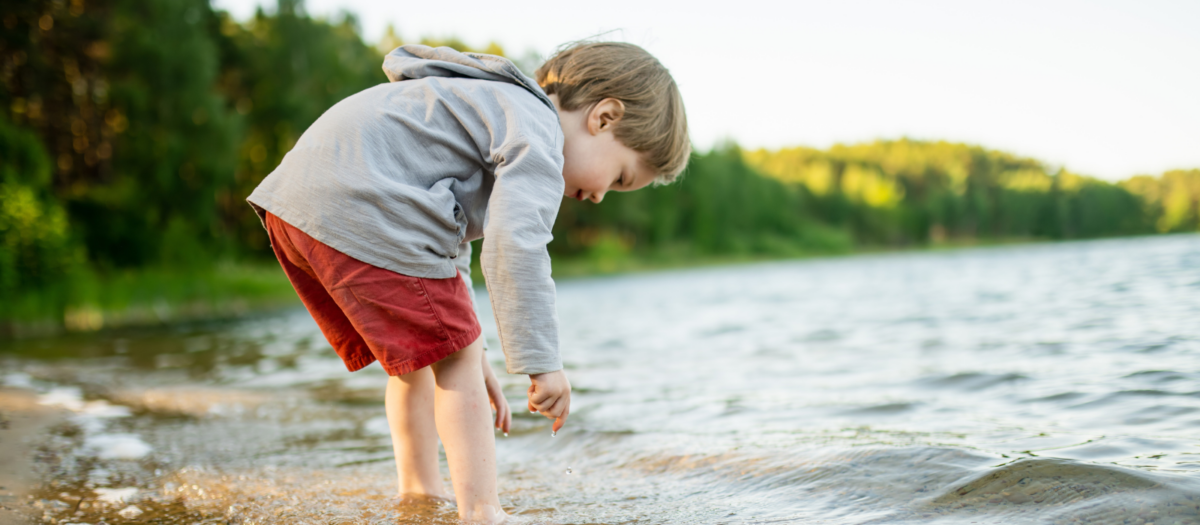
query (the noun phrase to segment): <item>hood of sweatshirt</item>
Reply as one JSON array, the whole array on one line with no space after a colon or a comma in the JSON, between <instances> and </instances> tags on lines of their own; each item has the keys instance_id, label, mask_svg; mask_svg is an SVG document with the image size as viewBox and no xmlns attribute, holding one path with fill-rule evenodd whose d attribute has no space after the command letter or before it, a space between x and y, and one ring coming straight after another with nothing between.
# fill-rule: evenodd
<instances>
[{"instance_id":1,"label":"hood of sweatshirt","mask_svg":"<svg viewBox=\"0 0 1200 525\"><path fill-rule=\"evenodd\" d=\"M511 61L497 56L474 53L463 53L448 47L432 48L428 46L416 44L409 44L398 47L386 55L382 68L391 82L429 77L471 78L510 83L523 87L534 95L557 114L554 104L535 81L522 73Z\"/></svg>"}]
</instances>

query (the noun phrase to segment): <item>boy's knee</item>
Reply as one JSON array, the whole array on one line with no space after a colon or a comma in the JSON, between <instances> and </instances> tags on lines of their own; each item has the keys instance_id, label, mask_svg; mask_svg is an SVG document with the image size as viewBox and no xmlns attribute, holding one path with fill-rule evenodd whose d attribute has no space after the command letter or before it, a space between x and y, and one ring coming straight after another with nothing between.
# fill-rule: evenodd
<instances>
[{"instance_id":1,"label":"boy's knee","mask_svg":"<svg viewBox=\"0 0 1200 525\"><path fill-rule=\"evenodd\" d=\"M403 388L411 388L418 387L431 379L431 370L427 367L404 374L389 377L389 382L394 382L399 386Z\"/></svg>"},{"instance_id":2,"label":"boy's knee","mask_svg":"<svg viewBox=\"0 0 1200 525\"><path fill-rule=\"evenodd\" d=\"M482 346L479 340L447 356L430 366L436 376L439 370L460 365L462 363L477 363L481 360Z\"/></svg>"}]
</instances>

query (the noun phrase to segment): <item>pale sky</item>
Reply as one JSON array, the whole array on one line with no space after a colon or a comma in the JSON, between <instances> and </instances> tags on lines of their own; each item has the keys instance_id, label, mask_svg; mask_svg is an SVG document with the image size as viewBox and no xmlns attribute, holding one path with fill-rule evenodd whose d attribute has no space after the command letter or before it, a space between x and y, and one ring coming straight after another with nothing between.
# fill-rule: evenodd
<instances>
[{"instance_id":1,"label":"pale sky","mask_svg":"<svg viewBox=\"0 0 1200 525\"><path fill-rule=\"evenodd\" d=\"M307 0L309 14L335 17L343 10L357 14L367 41L377 42L391 23L403 40L455 36L476 47L495 40L512 56L534 51L545 56L561 43L612 30L606 38L639 44L670 68L683 93L694 144L702 150L727 139L748 148L828 145L901 137L969 142L1034 158L1081 173L1111 180L1176 168L1200 168L1200 0L1037 0L974 1L956 0L695 1L609 0L604 2ZM213 0L214 6L246 20L260 3L272 11L275 0Z\"/></svg>"}]
</instances>

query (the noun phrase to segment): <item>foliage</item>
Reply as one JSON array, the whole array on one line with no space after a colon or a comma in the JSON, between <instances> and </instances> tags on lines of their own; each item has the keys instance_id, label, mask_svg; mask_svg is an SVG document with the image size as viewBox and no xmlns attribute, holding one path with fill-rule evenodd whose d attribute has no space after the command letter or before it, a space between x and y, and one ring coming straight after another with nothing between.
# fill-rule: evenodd
<instances>
[{"instance_id":1,"label":"foliage","mask_svg":"<svg viewBox=\"0 0 1200 525\"><path fill-rule=\"evenodd\" d=\"M1149 233L1141 199L1124 187L1059 169L1051 171L1035 160L966 144L899 140L835 146L825 151L807 148L747 152L746 162L776 179L807 188L817 197L814 207L817 218L831 224L848 226L860 242L905 245L956 238L1078 238Z\"/></svg>"},{"instance_id":2,"label":"foliage","mask_svg":"<svg viewBox=\"0 0 1200 525\"><path fill-rule=\"evenodd\" d=\"M35 135L29 131L17 129L0 117L0 290L7 298L20 291L47 286L77 270L82 262L82 253L70 235L65 211L47 190L51 171L49 158Z\"/></svg>"},{"instance_id":3,"label":"foliage","mask_svg":"<svg viewBox=\"0 0 1200 525\"><path fill-rule=\"evenodd\" d=\"M1121 186L1141 198L1146 205L1147 211L1145 219L1154 225L1155 229L1160 232L1200 232L1200 169L1168 171L1160 177L1141 175L1122 182Z\"/></svg>"},{"instance_id":4,"label":"foliage","mask_svg":"<svg viewBox=\"0 0 1200 525\"><path fill-rule=\"evenodd\" d=\"M221 189L216 199L229 234L241 247L261 247L267 244L265 230L243 199L278 164L299 138L300 134L327 109L347 96L387 80L381 69L382 55L358 37L357 22L349 14L334 22L316 20L306 15L296 0L282 0L275 14L267 15L261 9L246 24L239 24L224 13L215 14L216 26L211 36L219 43L221 71L217 87L228 103L244 120L245 128L230 159L236 159L232 182Z\"/></svg>"},{"instance_id":5,"label":"foliage","mask_svg":"<svg viewBox=\"0 0 1200 525\"><path fill-rule=\"evenodd\" d=\"M551 248L555 253L601 258L637 251L643 256L682 250L691 255L765 255L784 256L811 253L833 253L847 251L852 243L848 233L824 225L811 215L813 195L804 187L786 184L757 174L742 159L742 151L732 144L693 157L686 175L676 184L626 193L609 192L602 205L566 200L561 207Z\"/></svg>"},{"instance_id":6,"label":"foliage","mask_svg":"<svg viewBox=\"0 0 1200 525\"><path fill-rule=\"evenodd\" d=\"M3 98L28 111L12 111L14 121L39 131L55 157L54 193L70 213L72 227L78 232L93 262L103 266L134 266L163 261L180 264L209 259L203 249L220 245L220 225L211 203L218 188L229 184L237 122L229 116L224 99L211 89L220 64L206 26L212 14L205 0L116 0L85 3L77 0L68 6L63 2L31 2L5 15L6 74ZM10 46L21 50L9 56Z\"/></svg>"}]
</instances>

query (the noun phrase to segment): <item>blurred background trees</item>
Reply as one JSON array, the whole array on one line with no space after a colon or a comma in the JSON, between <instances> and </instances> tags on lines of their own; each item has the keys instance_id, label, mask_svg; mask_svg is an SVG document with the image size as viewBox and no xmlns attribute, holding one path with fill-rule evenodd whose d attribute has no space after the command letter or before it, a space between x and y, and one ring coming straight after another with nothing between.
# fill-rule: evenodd
<instances>
[{"instance_id":1,"label":"blurred background trees","mask_svg":"<svg viewBox=\"0 0 1200 525\"><path fill-rule=\"evenodd\" d=\"M274 168L306 128L329 107L346 96L386 80L380 68L383 54L404 41L391 30L377 46L364 42L352 14L332 20L309 17L298 0L280 0L275 10L239 23L202 0L30 0L0 5L0 295L0 319L22 311L58 316L72 304L87 301L87 283L112 281L131 272L187 269L196 280L222 272L223 261L270 261L266 235L243 198ZM608 196L603 206L564 200L551 246L559 261L588 260L597 271L618 269L622 260L683 261L709 257L787 256L845 252L860 247L898 247L992 239L1063 239L1200 230L1200 170L1179 170L1156 176L1142 175L1114 184L980 146L901 139L831 147L744 151L730 143L696 155L679 184ZM460 40L426 40L422 43L472 50ZM516 60L528 73L537 65L535 56ZM474 51L505 54L495 43Z\"/></svg>"}]
</instances>

